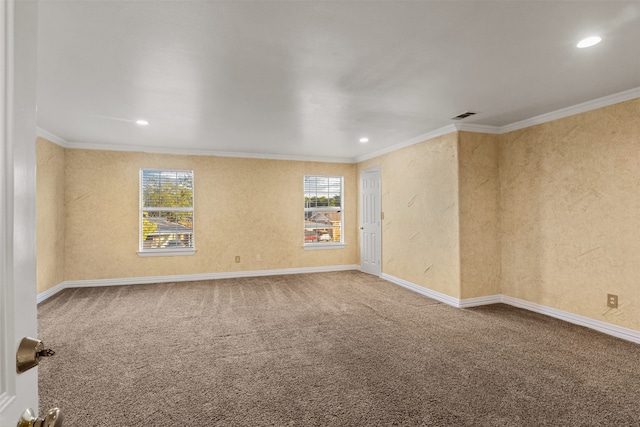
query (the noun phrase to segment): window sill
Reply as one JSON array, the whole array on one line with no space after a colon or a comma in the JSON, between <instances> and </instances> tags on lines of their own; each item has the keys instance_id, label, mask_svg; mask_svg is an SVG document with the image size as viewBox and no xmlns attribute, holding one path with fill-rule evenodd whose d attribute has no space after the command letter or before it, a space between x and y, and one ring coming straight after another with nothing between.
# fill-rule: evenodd
<instances>
[{"instance_id":1,"label":"window sill","mask_svg":"<svg viewBox=\"0 0 640 427\"><path fill-rule=\"evenodd\" d=\"M151 251L137 251L138 256L143 257L169 256L191 256L195 254L196 250L155 250Z\"/></svg>"},{"instance_id":2,"label":"window sill","mask_svg":"<svg viewBox=\"0 0 640 427\"><path fill-rule=\"evenodd\" d=\"M325 243L317 244L313 243L311 244L304 244L303 247L304 250L323 250L342 249L346 247L346 244L342 243Z\"/></svg>"}]
</instances>

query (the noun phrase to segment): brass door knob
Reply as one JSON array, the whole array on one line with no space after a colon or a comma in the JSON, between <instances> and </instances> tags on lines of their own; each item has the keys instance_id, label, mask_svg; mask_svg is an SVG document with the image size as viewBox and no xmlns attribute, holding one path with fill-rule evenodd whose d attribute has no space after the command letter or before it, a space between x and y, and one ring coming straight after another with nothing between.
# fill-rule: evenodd
<instances>
[{"instance_id":1,"label":"brass door knob","mask_svg":"<svg viewBox=\"0 0 640 427\"><path fill-rule=\"evenodd\" d=\"M16 354L16 367L18 373L22 373L38 365L39 362L42 357L52 357L56 352L50 349L45 349L44 344L39 340L34 338L26 337L22 339Z\"/></svg>"},{"instance_id":2,"label":"brass door knob","mask_svg":"<svg viewBox=\"0 0 640 427\"><path fill-rule=\"evenodd\" d=\"M24 411L16 427L62 427L63 418L61 412L60 408L54 408L49 411L44 419L36 417L34 411L30 408Z\"/></svg>"}]
</instances>

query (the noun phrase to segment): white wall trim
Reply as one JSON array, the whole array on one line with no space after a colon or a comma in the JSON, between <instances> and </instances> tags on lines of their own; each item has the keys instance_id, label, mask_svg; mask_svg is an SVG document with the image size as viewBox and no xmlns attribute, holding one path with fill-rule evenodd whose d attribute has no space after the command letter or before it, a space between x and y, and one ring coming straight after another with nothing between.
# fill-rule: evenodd
<instances>
[{"instance_id":1,"label":"white wall trim","mask_svg":"<svg viewBox=\"0 0 640 427\"><path fill-rule=\"evenodd\" d=\"M459 299L415 284L388 274L384 273L379 277L388 281L435 300L457 308L469 308L478 306L502 303L552 317L581 326L596 330L605 334L640 344L640 331L638 331L597 320L501 294L465 299ZM250 277L313 273L356 270L360 270L360 266L355 265L345 265L246 271L160 276L135 277L131 278L65 281L37 295L37 302L40 303L61 291L67 288L112 286L190 281Z\"/></svg>"},{"instance_id":2,"label":"white wall trim","mask_svg":"<svg viewBox=\"0 0 640 427\"><path fill-rule=\"evenodd\" d=\"M56 294L63 290L67 287L65 284L67 282L62 282L49 289L37 294L37 302L38 304Z\"/></svg>"},{"instance_id":3,"label":"white wall trim","mask_svg":"<svg viewBox=\"0 0 640 427\"><path fill-rule=\"evenodd\" d=\"M166 256L164 257L181 256L191 256L195 255L197 251L194 249L178 250L162 249L152 250L142 251L137 251L137 255L140 257L159 257Z\"/></svg>"},{"instance_id":4,"label":"white wall trim","mask_svg":"<svg viewBox=\"0 0 640 427\"><path fill-rule=\"evenodd\" d=\"M143 284L208 280L249 277L314 273L355 270L359 270L360 266L353 264L351 265L342 265L280 269L209 273L178 275L136 277L126 278L85 280L65 281L44 292L37 295L37 302L39 303L61 291L68 288L113 286Z\"/></svg>"},{"instance_id":5,"label":"white wall trim","mask_svg":"<svg viewBox=\"0 0 640 427\"><path fill-rule=\"evenodd\" d=\"M311 243L309 244L303 244L302 247L305 250L331 250L344 249L347 245L343 243L333 243L321 244Z\"/></svg>"},{"instance_id":6,"label":"white wall trim","mask_svg":"<svg viewBox=\"0 0 640 427\"><path fill-rule=\"evenodd\" d=\"M329 157L232 152L192 149L180 149L127 145L117 145L93 143L73 142L67 141L39 127L37 129L37 135L65 148L110 151L119 151L182 155L192 155L277 160L301 161L331 163L357 163L390 153L406 147L457 131L491 134L502 134L589 111L638 98L640 98L640 86L628 90L523 120L503 126L496 126L468 123L460 123L450 124L380 150L354 158L344 157Z\"/></svg>"},{"instance_id":7,"label":"white wall trim","mask_svg":"<svg viewBox=\"0 0 640 427\"><path fill-rule=\"evenodd\" d=\"M597 109L638 98L640 98L640 87L636 87L628 90L596 99L565 108L547 113L503 126L496 126L468 123L457 123L448 125L432 131L428 132L378 151L360 156L355 158L355 162L357 163L377 157L418 143L457 131L461 131L490 134L503 134L528 127Z\"/></svg>"},{"instance_id":8,"label":"white wall trim","mask_svg":"<svg viewBox=\"0 0 640 427\"><path fill-rule=\"evenodd\" d=\"M454 125L458 131L462 131L478 133L491 134L501 134L501 128L497 126L484 125L468 123L462 123L460 124L456 124Z\"/></svg>"},{"instance_id":9,"label":"white wall trim","mask_svg":"<svg viewBox=\"0 0 640 427\"><path fill-rule=\"evenodd\" d=\"M385 273L380 274L380 278L401 286L428 297L452 306L458 308L460 307L460 300L445 294L420 286L408 281L390 275Z\"/></svg>"},{"instance_id":10,"label":"white wall trim","mask_svg":"<svg viewBox=\"0 0 640 427\"><path fill-rule=\"evenodd\" d=\"M460 308L468 308L480 306L485 305L489 305L503 302L503 296L500 294L494 294L494 295L479 297L463 299L460 300L459 305Z\"/></svg>"},{"instance_id":11,"label":"white wall trim","mask_svg":"<svg viewBox=\"0 0 640 427\"><path fill-rule=\"evenodd\" d=\"M96 143L68 142L66 148L107 151L119 151L161 154L180 155L212 156L221 157L276 160L291 161L298 161L332 163L356 163L354 158L312 156L298 155L287 155L256 153L230 152L198 149L181 149L154 147L134 145L121 145Z\"/></svg>"},{"instance_id":12,"label":"white wall trim","mask_svg":"<svg viewBox=\"0 0 640 427\"><path fill-rule=\"evenodd\" d=\"M405 141L374 152L372 153L363 155L355 158L355 163L357 163L377 157L422 142L444 135L455 132L457 130L453 123L435 130L417 136Z\"/></svg>"},{"instance_id":13,"label":"white wall trim","mask_svg":"<svg viewBox=\"0 0 640 427\"><path fill-rule=\"evenodd\" d=\"M640 86L632 89L603 97L558 110L537 116L500 127L499 133L502 134L544 123L570 116L605 107L634 99L640 97Z\"/></svg>"},{"instance_id":14,"label":"white wall trim","mask_svg":"<svg viewBox=\"0 0 640 427\"><path fill-rule=\"evenodd\" d=\"M71 148L70 143L62 138L39 127L36 127L36 135L43 138L64 148Z\"/></svg>"},{"instance_id":15,"label":"white wall trim","mask_svg":"<svg viewBox=\"0 0 640 427\"><path fill-rule=\"evenodd\" d=\"M212 152L212 155L220 157L246 158L253 159L263 159L274 160L295 161L318 162L325 163L346 163L350 164L355 163L355 159L350 157L338 157L291 155L265 154L254 153L221 152Z\"/></svg>"},{"instance_id":16,"label":"white wall trim","mask_svg":"<svg viewBox=\"0 0 640 427\"><path fill-rule=\"evenodd\" d=\"M571 323L588 328L629 341L640 344L640 332L627 328L575 314L512 297L504 295L502 295L502 301L503 303L552 317Z\"/></svg>"},{"instance_id":17,"label":"white wall trim","mask_svg":"<svg viewBox=\"0 0 640 427\"><path fill-rule=\"evenodd\" d=\"M498 303L502 303L559 319L571 323L588 328L619 338L636 343L640 344L640 331L638 331L601 321L523 300L505 295L499 294L481 297L465 299L458 299L423 287L399 278L383 273L380 277L388 281L399 285L415 292L457 308L467 308Z\"/></svg>"}]
</instances>

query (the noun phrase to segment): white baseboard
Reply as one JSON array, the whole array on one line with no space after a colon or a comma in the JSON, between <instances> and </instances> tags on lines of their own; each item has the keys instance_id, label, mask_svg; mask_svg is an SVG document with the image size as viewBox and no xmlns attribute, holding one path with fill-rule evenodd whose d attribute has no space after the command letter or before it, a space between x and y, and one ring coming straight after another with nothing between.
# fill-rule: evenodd
<instances>
[{"instance_id":1,"label":"white baseboard","mask_svg":"<svg viewBox=\"0 0 640 427\"><path fill-rule=\"evenodd\" d=\"M468 308L485 305L500 303L504 302L502 294L494 294L494 295L479 297L463 299L460 300L459 305L460 308Z\"/></svg>"},{"instance_id":2,"label":"white baseboard","mask_svg":"<svg viewBox=\"0 0 640 427\"><path fill-rule=\"evenodd\" d=\"M467 308L498 303L502 303L545 315L588 328L619 338L636 343L640 344L640 331L638 331L557 309L541 305L505 295L499 294L481 297L465 299L458 299L423 287L399 278L383 273L380 277L386 280L404 287L418 293L457 308Z\"/></svg>"},{"instance_id":3,"label":"white baseboard","mask_svg":"<svg viewBox=\"0 0 640 427\"><path fill-rule=\"evenodd\" d=\"M54 295L63 290L67 287L64 282L62 282L49 289L38 294L37 295L37 303L40 303Z\"/></svg>"},{"instance_id":4,"label":"white baseboard","mask_svg":"<svg viewBox=\"0 0 640 427\"><path fill-rule=\"evenodd\" d=\"M636 331L631 329L615 325L564 311L519 299L502 294L502 302L506 304L549 316L581 326L596 330L603 333L636 343L640 344L640 331Z\"/></svg>"},{"instance_id":5,"label":"white baseboard","mask_svg":"<svg viewBox=\"0 0 640 427\"><path fill-rule=\"evenodd\" d=\"M94 287L128 285L157 283L177 282L250 277L298 274L328 272L354 270L360 270L360 265L344 265L279 269L208 273L179 275L157 276L138 277L111 279L81 280L63 282L48 290L37 295L37 302L39 303L67 288Z\"/></svg>"},{"instance_id":6,"label":"white baseboard","mask_svg":"<svg viewBox=\"0 0 640 427\"><path fill-rule=\"evenodd\" d=\"M629 341L640 344L640 331L630 329L560 310L501 294L465 299L459 299L415 284L399 278L384 273L379 276L383 279L433 299L457 308L467 308L498 303L503 303L559 319ZM37 303L42 302L66 288L111 286L156 283L208 280L233 278L267 276L355 270L361 270L359 265L340 265L338 266L329 266L230 272L161 276L156 276L110 279L67 281L61 283L37 295Z\"/></svg>"},{"instance_id":7,"label":"white baseboard","mask_svg":"<svg viewBox=\"0 0 640 427\"><path fill-rule=\"evenodd\" d=\"M382 273L379 277L383 279L401 286L428 297L447 304L460 309L460 300L442 293L426 288L388 274Z\"/></svg>"}]
</instances>

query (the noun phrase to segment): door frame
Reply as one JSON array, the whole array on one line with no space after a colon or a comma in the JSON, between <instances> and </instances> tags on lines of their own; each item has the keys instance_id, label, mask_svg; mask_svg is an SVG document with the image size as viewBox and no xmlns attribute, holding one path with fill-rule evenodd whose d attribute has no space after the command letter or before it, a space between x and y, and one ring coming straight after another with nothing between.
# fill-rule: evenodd
<instances>
[{"instance_id":1,"label":"door frame","mask_svg":"<svg viewBox=\"0 0 640 427\"><path fill-rule=\"evenodd\" d=\"M381 194L382 182L381 165L361 170L359 176L359 195L358 199L359 207L359 222L360 262L361 272L362 268L363 229L362 231L363 223L363 176L367 173L377 173L378 181L376 202L377 206L375 210L379 213L378 220L377 234L379 237L376 242L376 246L375 250L378 255L377 265L378 267L376 273L370 273L379 276L382 274L382 211Z\"/></svg>"},{"instance_id":2,"label":"door frame","mask_svg":"<svg viewBox=\"0 0 640 427\"><path fill-rule=\"evenodd\" d=\"M30 406L38 412L37 367L21 374L16 373L16 351L22 338L26 336L37 337L35 231L36 227L35 160L37 74L37 1L5 0L0 4L0 236L0 310L3 314L0 324L0 426L16 425L21 413Z\"/></svg>"}]
</instances>

